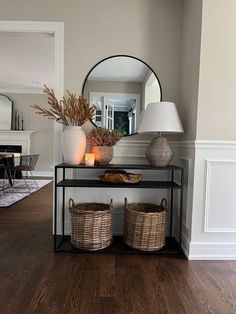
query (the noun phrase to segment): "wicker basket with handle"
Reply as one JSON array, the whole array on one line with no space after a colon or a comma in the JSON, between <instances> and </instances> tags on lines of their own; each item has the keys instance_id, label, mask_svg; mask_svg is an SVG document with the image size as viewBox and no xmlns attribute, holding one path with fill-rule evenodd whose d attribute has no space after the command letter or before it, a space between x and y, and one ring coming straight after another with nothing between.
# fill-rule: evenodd
<instances>
[{"instance_id":1,"label":"wicker basket with handle","mask_svg":"<svg viewBox=\"0 0 236 314\"><path fill-rule=\"evenodd\" d=\"M165 245L166 225L167 207L167 203L166 199L162 199L161 204L157 205L148 203L132 203L128 204L127 198L125 198L125 219L124 242L129 246L136 249L144 251L152 251L160 249Z\"/></svg>"},{"instance_id":2,"label":"wicker basket with handle","mask_svg":"<svg viewBox=\"0 0 236 314\"><path fill-rule=\"evenodd\" d=\"M82 249L91 250L99 250L108 247L112 242L112 199L110 204L98 203L81 203L75 204L71 197L69 200L69 208L71 216L71 225L72 229L71 234L71 242L74 247Z\"/></svg>"}]
</instances>

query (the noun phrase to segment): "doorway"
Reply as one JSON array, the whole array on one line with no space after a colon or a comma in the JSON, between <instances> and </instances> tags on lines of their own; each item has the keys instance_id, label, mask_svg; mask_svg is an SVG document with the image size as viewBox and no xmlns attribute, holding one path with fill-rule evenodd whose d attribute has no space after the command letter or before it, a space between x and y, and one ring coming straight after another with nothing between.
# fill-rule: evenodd
<instances>
[{"instance_id":1,"label":"doorway","mask_svg":"<svg viewBox=\"0 0 236 314\"><path fill-rule=\"evenodd\" d=\"M52 84L55 94L58 98L62 97L64 93L64 22L49 22L15 21L0 21L0 32L9 33L15 33L33 35L43 34L46 36L50 36L53 38L54 52L53 51L54 57L54 75ZM53 128L53 164L61 162L62 156L60 144L60 139L62 130L62 126L57 123L54 123ZM4 89L0 92L3 93Z\"/></svg>"}]
</instances>

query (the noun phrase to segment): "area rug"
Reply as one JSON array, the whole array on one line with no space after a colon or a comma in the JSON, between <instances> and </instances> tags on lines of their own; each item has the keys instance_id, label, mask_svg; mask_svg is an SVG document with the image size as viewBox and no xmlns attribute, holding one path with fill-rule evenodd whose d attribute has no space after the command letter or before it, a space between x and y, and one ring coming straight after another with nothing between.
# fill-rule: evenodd
<instances>
[{"instance_id":1,"label":"area rug","mask_svg":"<svg viewBox=\"0 0 236 314\"><path fill-rule=\"evenodd\" d=\"M53 181L51 180L36 180L38 186L36 186L35 181L30 179L27 179L27 184L30 188L30 191L26 185L25 181L21 179L22 180L15 180L14 185L14 187L10 187L12 186L6 184L6 180L5 179L4 190L3 187L3 180L0 180L0 207L8 207L28 196L37 191L43 187Z\"/></svg>"}]
</instances>

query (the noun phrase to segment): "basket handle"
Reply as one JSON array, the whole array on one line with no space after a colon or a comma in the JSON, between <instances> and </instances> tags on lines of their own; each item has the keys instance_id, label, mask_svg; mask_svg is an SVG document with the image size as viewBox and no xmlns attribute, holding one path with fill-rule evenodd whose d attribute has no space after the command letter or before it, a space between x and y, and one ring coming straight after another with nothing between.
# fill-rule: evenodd
<instances>
[{"instance_id":1,"label":"basket handle","mask_svg":"<svg viewBox=\"0 0 236 314\"><path fill-rule=\"evenodd\" d=\"M125 204L125 210L127 210L128 206L128 201L126 196L124 200Z\"/></svg>"},{"instance_id":2,"label":"basket handle","mask_svg":"<svg viewBox=\"0 0 236 314\"><path fill-rule=\"evenodd\" d=\"M75 204L73 199L71 197L69 200L69 208L71 208L71 209L75 207Z\"/></svg>"},{"instance_id":3,"label":"basket handle","mask_svg":"<svg viewBox=\"0 0 236 314\"><path fill-rule=\"evenodd\" d=\"M166 209L167 209L167 201L164 197L161 202L160 206Z\"/></svg>"},{"instance_id":4,"label":"basket handle","mask_svg":"<svg viewBox=\"0 0 236 314\"><path fill-rule=\"evenodd\" d=\"M113 199L111 199L110 204L110 208L113 209Z\"/></svg>"}]
</instances>

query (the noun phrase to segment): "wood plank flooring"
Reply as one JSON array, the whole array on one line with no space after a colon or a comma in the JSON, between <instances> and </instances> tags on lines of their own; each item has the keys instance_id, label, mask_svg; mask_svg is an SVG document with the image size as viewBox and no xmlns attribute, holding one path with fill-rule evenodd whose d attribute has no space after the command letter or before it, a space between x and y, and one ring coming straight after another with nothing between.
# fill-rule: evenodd
<instances>
[{"instance_id":1,"label":"wood plank flooring","mask_svg":"<svg viewBox=\"0 0 236 314\"><path fill-rule=\"evenodd\" d=\"M52 220L52 184L51 184L9 208L0 208L0 314L21 314L42 313L50 314L77 313L85 314L108 313L158 314L167 313L181 314L186 313L196 314L204 313L221 314L236 313L236 262L230 261L191 261L170 257L138 255L120 255L91 253L83 254L53 253L51 232Z\"/></svg>"}]
</instances>

